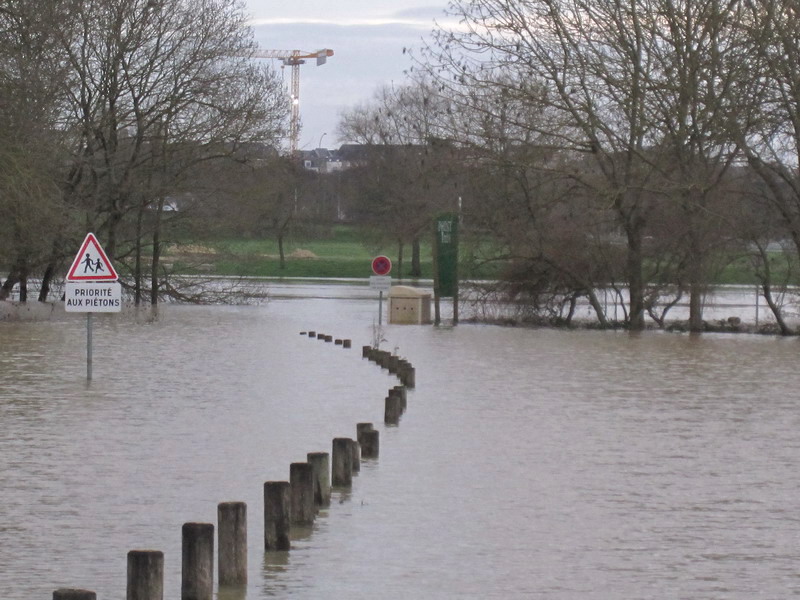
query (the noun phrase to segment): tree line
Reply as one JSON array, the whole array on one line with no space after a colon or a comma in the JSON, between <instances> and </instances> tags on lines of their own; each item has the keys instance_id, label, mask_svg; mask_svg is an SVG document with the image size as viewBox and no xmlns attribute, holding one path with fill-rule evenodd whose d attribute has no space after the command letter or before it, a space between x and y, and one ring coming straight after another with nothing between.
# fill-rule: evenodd
<instances>
[{"instance_id":1,"label":"tree line","mask_svg":"<svg viewBox=\"0 0 800 600\"><path fill-rule=\"evenodd\" d=\"M420 242L437 212L461 212L471 262L498 265L499 278L483 292L547 322L570 322L578 302L588 301L600 325L643 329L648 316L661 326L676 303L688 302L690 329L703 330L703 298L722 269L734 260L746 262L783 333L793 332L786 321L800 257L800 22L797 4L782 0L452 0L449 11L461 25L435 29L433 40L415 54L407 83L378 90L373 99L342 114L339 137L368 149L354 169L324 177L312 175L275 150L285 132L288 104L276 74L249 59L255 46L240 4L234 0L45 0L34 7L23 0L9 0L0 10L0 261L8 270L0 297L32 275L42 277L40 299L46 298L50 281L88 228L98 233L137 297L164 292L166 270L159 261L165 227L180 227L191 238L225 223L243 235L275 235L281 242L299 215L318 222L347 218L376 227L381 237L395 241L400 257L410 248L412 275L418 267ZM625 308L621 317L607 314L599 291L615 293ZM192 198L193 213L169 210L180 198Z\"/></svg>"},{"instance_id":2,"label":"tree line","mask_svg":"<svg viewBox=\"0 0 800 600\"><path fill-rule=\"evenodd\" d=\"M372 101L349 112L342 121L342 135L365 143L421 145L440 159L454 159L448 182L454 187L434 210L453 209L456 198L463 200L463 218L483 241L475 256L505 265L501 279L491 291L504 301L518 302L534 319L570 321L578 300L588 300L600 325L611 325L597 291L612 290L625 305L619 325L643 329L646 315L662 326L667 313L677 302L688 301L690 330L703 330L702 300L721 269L735 258L747 261L782 333L792 331L786 322L788 283L797 283L796 271L800 254L800 17L796 2L772 0L454 0L448 10L461 25L436 29L434 41L417 53L409 85L380 91ZM431 173L445 172L428 156Z\"/></svg>"},{"instance_id":3,"label":"tree line","mask_svg":"<svg viewBox=\"0 0 800 600\"><path fill-rule=\"evenodd\" d=\"M41 277L39 300L46 300L55 274L74 253L87 229L96 232L138 301L148 294L155 303L164 284L160 260L163 228L169 223L174 201L189 190L208 189L207 167L226 161L242 164L249 155L244 148L278 148L286 127L287 100L282 83L273 71L250 58L256 47L242 5L235 0L7 0L0 8L0 262L9 269L0 291L1 300L19 283L21 300L26 300L28 277Z\"/></svg>"}]
</instances>

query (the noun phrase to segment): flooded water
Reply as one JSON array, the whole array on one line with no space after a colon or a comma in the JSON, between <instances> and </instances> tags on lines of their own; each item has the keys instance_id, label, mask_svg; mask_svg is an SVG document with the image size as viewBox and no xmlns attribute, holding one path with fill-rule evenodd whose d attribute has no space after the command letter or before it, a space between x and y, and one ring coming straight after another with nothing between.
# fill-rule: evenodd
<instances>
[{"instance_id":1,"label":"flooded water","mask_svg":"<svg viewBox=\"0 0 800 600\"><path fill-rule=\"evenodd\" d=\"M416 365L417 384L399 427L383 427L383 398L397 380L361 357L360 346L372 343L377 302L325 292L281 295L259 307L164 306L155 320L148 312L94 316L94 381L85 379L85 316L64 314L45 322L0 324L0 596L5 599L48 598L60 586L96 590L100 599L125 598L127 551L148 548L165 552L165 598L180 597L181 525L189 521L215 522L218 502L241 500L249 507L249 582L246 591L219 598L368 599L508 598L578 599L781 599L800 594L800 419L797 339L750 336L531 330L470 325L447 328L385 325L383 348L397 351ZM307 452L329 451L333 437L354 437L356 422L373 421L381 436L381 458L364 464L349 494L338 493L310 530L297 532L290 553L263 553L263 481L288 479L290 463L304 460ZM309 328L354 341L350 350L298 335Z\"/></svg>"}]
</instances>

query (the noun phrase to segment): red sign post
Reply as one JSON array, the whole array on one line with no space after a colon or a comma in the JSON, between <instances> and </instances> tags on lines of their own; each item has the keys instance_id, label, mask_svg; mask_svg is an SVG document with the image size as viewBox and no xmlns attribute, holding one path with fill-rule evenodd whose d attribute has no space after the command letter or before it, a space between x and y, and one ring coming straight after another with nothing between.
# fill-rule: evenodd
<instances>
[{"instance_id":1,"label":"red sign post","mask_svg":"<svg viewBox=\"0 0 800 600\"><path fill-rule=\"evenodd\" d=\"M391 260L383 254L374 258L372 262L372 269L375 274L370 280L370 287L379 290L379 320L378 324L382 325L382 314L383 292L384 289L388 290L392 279L387 275L391 272L392 265Z\"/></svg>"},{"instance_id":2,"label":"red sign post","mask_svg":"<svg viewBox=\"0 0 800 600\"><path fill-rule=\"evenodd\" d=\"M392 266L392 262L388 257L381 255L373 259L372 264L372 269L375 274L381 276L387 275L390 273Z\"/></svg>"}]
</instances>

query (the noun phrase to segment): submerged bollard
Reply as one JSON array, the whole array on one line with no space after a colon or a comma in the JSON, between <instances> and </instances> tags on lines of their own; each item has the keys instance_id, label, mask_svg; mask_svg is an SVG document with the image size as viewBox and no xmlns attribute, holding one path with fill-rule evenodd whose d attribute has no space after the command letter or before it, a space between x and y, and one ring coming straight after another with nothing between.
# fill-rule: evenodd
<instances>
[{"instance_id":1,"label":"submerged bollard","mask_svg":"<svg viewBox=\"0 0 800 600\"><path fill-rule=\"evenodd\" d=\"M332 485L335 487L348 487L352 485L352 440L349 438L335 438L333 441L332 454Z\"/></svg>"},{"instance_id":2,"label":"submerged bollard","mask_svg":"<svg viewBox=\"0 0 800 600\"><path fill-rule=\"evenodd\" d=\"M218 505L218 574L220 586L231 585L245 585L247 581L247 507L245 502L223 502Z\"/></svg>"},{"instance_id":3,"label":"submerged bollard","mask_svg":"<svg viewBox=\"0 0 800 600\"><path fill-rule=\"evenodd\" d=\"M414 367L409 364L405 366L402 366L398 372L398 377L403 384L407 387L414 388L415 386L415 371Z\"/></svg>"},{"instance_id":4,"label":"submerged bollard","mask_svg":"<svg viewBox=\"0 0 800 600\"><path fill-rule=\"evenodd\" d=\"M389 396L396 396L400 399L402 413L406 411L407 405L407 401L406 388L403 386L395 386L389 390Z\"/></svg>"},{"instance_id":5,"label":"submerged bollard","mask_svg":"<svg viewBox=\"0 0 800 600\"><path fill-rule=\"evenodd\" d=\"M363 447L363 443L362 441L364 432L369 431L374 429L373 424L368 422L363 422L361 423L357 423L356 427L357 435L357 440Z\"/></svg>"},{"instance_id":6,"label":"submerged bollard","mask_svg":"<svg viewBox=\"0 0 800 600\"><path fill-rule=\"evenodd\" d=\"M330 466L329 453L324 452L307 453L307 462L312 465L314 476L314 497L315 505L321 507L326 507L330 505L331 497L330 470Z\"/></svg>"},{"instance_id":7,"label":"submerged bollard","mask_svg":"<svg viewBox=\"0 0 800 600\"><path fill-rule=\"evenodd\" d=\"M96 593L88 590L62 588L53 592L52 600L96 600Z\"/></svg>"},{"instance_id":8,"label":"submerged bollard","mask_svg":"<svg viewBox=\"0 0 800 600\"><path fill-rule=\"evenodd\" d=\"M190 523L183 524L182 531L182 571L181 600L212 600L213 595L214 569L214 525L209 523Z\"/></svg>"},{"instance_id":9,"label":"submerged bollard","mask_svg":"<svg viewBox=\"0 0 800 600\"><path fill-rule=\"evenodd\" d=\"M379 455L379 431L372 429L362 432L361 443L361 456L365 459L376 459Z\"/></svg>"},{"instance_id":10,"label":"submerged bollard","mask_svg":"<svg viewBox=\"0 0 800 600\"><path fill-rule=\"evenodd\" d=\"M290 550L290 527L291 515L290 482L280 481L282 482L265 482L264 487L264 542L265 550Z\"/></svg>"},{"instance_id":11,"label":"submerged bollard","mask_svg":"<svg viewBox=\"0 0 800 600\"><path fill-rule=\"evenodd\" d=\"M355 440L351 440L352 462L352 472L360 472L360 464L361 450L359 442Z\"/></svg>"},{"instance_id":12,"label":"submerged bollard","mask_svg":"<svg viewBox=\"0 0 800 600\"><path fill-rule=\"evenodd\" d=\"M292 523L301 524L311 524L315 519L316 513L316 509L314 501L314 475L312 465L306 462L300 463L291 463L290 468L291 500L291 513Z\"/></svg>"},{"instance_id":13,"label":"submerged bollard","mask_svg":"<svg viewBox=\"0 0 800 600\"><path fill-rule=\"evenodd\" d=\"M396 395L390 395L386 397L385 402L384 423L390 425L395 425L399 424L399 421L402 414L402 399Z\"/></svg>"},{"instance_id":14,"label":"submerged bollard","mask_svg":"<svg viewBox=\"0 0 800 600\"><path fill-rule=\"evenodd\" d=\"M151 550L130 550L127 556L127 589L126 596L127 600L163 600L164 560L164 552Z\"/></svg>"}]
</instances>

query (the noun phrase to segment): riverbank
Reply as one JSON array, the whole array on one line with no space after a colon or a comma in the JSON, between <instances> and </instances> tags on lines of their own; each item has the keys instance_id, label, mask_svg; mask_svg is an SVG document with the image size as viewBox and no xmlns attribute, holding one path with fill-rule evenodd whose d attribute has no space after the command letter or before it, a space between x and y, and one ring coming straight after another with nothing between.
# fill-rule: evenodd
<instances>
[{"instance_id":1,"label":"riverbank","mask_svg":"<svg viewBox=\"0 0 800 600\"><path fill-rule=\"evenodd\" d=\"M558 330L627 330L624 324L616 322L603 326L598 321L574 320L569 323L555 323L542 320L520 319L510 317L496 318L487 318L470 317L459 320L463 324L485 324L503 327L536 329L543 328ZM723 333L773 335L782 335L779 327L774 323L762 323L758 324L742 322L738 317L703 322L703 333ZM664 331L674 333L690 333L689 321L674 321L666 323L664 327L659 327L654 321L647 321L644 331ZM799 336L800 332L794 329L790 336Z\"/></svg>"},{"instance_id":2,"label":"riverbank","mask_svg":"<svg viewBox=\"0 0 800 600\"><path fill-rule=\"evenodd\" d=\"M377 293L369 287L368 278L311 279L269 278L230 278L209 276L202 281L209 294L219 297L215 304L257 304L274 300L354 300L377 301ZM604 308L611 324L603 326L598 322L592 307L585 301L577 303L574 319L557 321L523 315L519 307L512 304L471 301L465 288L459 307L461 324L486 324L506 327L563 329L568 330L620 330L625 329L622 319L625 309L618 298L604 295ZM705 319L704 331L711 333L731 333L777 335L781 333L768 309L751 288L744 286L720 286L707 295L704 311ZM0 305L0 321L41 321L66 318L62 303L2 301ZM688 332L688 306L684 303L673 307L663 329L648 317L646 329L651 331ZM452 320L452 303L450 299L443 299L441 308L442 322L448 325ZM398 281L394 284L406 283L432 294L432 280ZM795 332L800 324L800 315L787 310L788 322ZM388 296L384 296L384 308L388 316ZM133 310L129 297L124 311Z\"/></svg>"}]
</instances>

